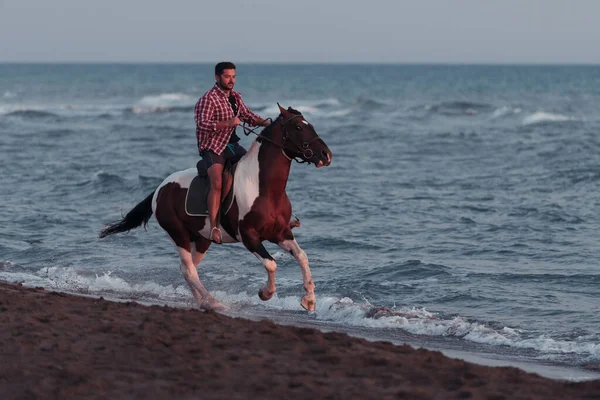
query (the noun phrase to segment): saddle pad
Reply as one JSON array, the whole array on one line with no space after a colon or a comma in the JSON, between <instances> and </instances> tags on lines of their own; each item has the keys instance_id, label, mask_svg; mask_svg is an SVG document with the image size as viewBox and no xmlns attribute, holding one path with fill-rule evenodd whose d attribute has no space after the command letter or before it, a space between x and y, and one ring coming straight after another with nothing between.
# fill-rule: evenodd
<instances>
[{"instance_id":1,"label":"saddle pad","mask_svg":"<svg viewBox=\"0 0 600 400\"><path fill-rule=\"evenodd\" d=\"M188 190L185 201L185 211L188 216L209 216L208 209L207 199L210 189L210 180L208 176L201 176L197 175L193 179ZM220 206L220 213L223 215L227 213L231 207L234 200L233 191L235 170L237 169L237 162L229 169L232 179L231 187Z\"/></svg>"},{"instance_id":2,"label":"saddle pad","mask_svg":"<svg viewBox=\"0 0 600 400\"><path fill-rule=\"evenodd\" d=\"M195 176L193 179L188 190L185 201L185 210L187 215L192 216L208 216L208 210L207 199L210 188L210 181L208 176Z\"/></svg>"}]
</instances>

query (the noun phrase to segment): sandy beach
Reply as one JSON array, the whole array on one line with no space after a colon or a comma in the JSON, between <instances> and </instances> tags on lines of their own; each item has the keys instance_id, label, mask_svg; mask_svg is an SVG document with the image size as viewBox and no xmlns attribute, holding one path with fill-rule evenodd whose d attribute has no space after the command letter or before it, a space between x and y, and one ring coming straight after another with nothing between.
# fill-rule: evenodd
<instances>
[{"instance_id":1,"label":"sandy beach","mask_svg":"<svg viewBox=\"0 0 600 400\"><path fill-rule=\"evenodd\" d=\"M0 399L57 399L74 398L97 399L245 399L253 398L308 399L519 399L600 399L600 380L576 383L549 379L511 367L487 367L449 358L438 352L354 338L342 333L324 333L311 329L280 326L268 321L250 321L197 310L114 302L19 286L0 283Z\"/></svg>"}]
</instances>

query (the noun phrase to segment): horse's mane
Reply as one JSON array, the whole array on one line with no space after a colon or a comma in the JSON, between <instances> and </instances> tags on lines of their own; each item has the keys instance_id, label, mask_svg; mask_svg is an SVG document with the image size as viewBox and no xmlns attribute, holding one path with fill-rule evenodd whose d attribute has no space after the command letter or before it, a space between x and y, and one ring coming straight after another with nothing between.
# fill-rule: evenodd
<instances>
[{"instance_id":1,"label":"horse's mane","mask_svg":"<svg viewBox=\"0 0 600 400\"><path fill-rule=\"evenodd\" d=\"M288 107L287 111L297 115L302 115L300 111L296 110L291 107Z\"/></svg>"},{"instance_id":2,"label":"horse's mane","mask_svg":"<svg viewBox=\"0 0 600 400\"><path fill-rule=\"evenodd\" d=\"M282 118L282 114L280 113L276 119L272 121L270 125L266 127L262 130L261 135L266 134L270 134L271 130L274 125L276 121L278 121ZM297 115L301 115L303 114L299 111L290 107L288 107L287 111L293 114ZM261 143L263 141L262 140L260 136L256 138L257 142Z\"/></svg>"}]
</instances>

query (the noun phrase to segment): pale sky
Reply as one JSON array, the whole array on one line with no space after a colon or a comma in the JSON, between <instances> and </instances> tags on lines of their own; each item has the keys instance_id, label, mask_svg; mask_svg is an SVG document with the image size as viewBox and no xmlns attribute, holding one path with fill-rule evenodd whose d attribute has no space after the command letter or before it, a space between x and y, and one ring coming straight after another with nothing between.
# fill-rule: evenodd
<instances>
[{"instance_id":1,"label":"pale sky","mask_svg":"<svg viewBox=\"0 0 600 400\"><path fill-rule=\"evenodd\" d=\"M217 0L0 0L0 62L34 61L39 62L214 62L226 59L236 62L301 62L446 63L600 63L600 0L319 0Z\"/></svg>"}]
</instances>

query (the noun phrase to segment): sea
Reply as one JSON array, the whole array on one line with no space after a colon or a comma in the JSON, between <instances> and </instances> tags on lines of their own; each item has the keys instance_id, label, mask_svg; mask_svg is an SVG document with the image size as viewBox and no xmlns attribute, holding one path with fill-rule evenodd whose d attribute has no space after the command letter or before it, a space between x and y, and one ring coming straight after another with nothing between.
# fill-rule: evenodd
<instances>
[{"instance_id":1,"label":"sea","mask_svg":"<svg viewBox=\"0 0 600 400\"><path fill-rule=\"evenodd\" d=\"M278 262L276 296L264 303L256 294L267 278L262 264L240 244L212 246L198 269L201 280L228 309L227 314L250 319L267 318L286 325L305 326L438 350L459 357L493 365L515 365L553 377L577 380L600 378L600 70L600 66L495 65L251 64L238 63L236 87L249 107L263 117L278 117L277 103L300 110L333 152L332 164L325 168L293 163L286 192L302 225L293 232L308 256L316 287L317 311L308 313L299 306L303 292L300 267L292 256L268 242L266 248ZM69 293L177 307L194 307L193 299L181 273L176 248L153 218L147 227L99 240L98 233L105 225L119 219L175 171L194 167L198 159L193 112L194 103L214 84L214 64L7 64L0 64L0 280ZM246 149L255 140L238 129Z\"/></svg>"}]
</instances>

